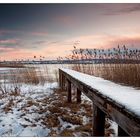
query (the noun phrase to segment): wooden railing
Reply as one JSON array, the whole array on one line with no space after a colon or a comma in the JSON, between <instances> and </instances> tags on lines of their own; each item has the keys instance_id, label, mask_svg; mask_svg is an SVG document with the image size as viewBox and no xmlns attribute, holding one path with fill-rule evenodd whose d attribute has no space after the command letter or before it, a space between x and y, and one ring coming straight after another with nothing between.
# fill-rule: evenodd
<instances>
[{"instance_id":1,"label":"wooden railing","mask_svg":"<svg viewBox=\"0 0 140 140\"><path fill-rule=\"evenodd\" d=\"M93 88L92 88L85 83L76 79L74 76L72 76L66 72L62 69L59 69L59 85L61 89L67 89L68 94L67 98L68 102L72 102L71 99L72 99L71 94L71 84L73 84L77 89L77 102L81 103L81 92L85 94L93 103L93 127L92 132L93 136L104 136L105 130L105 116L107 115L114 121L118 124L118 136L140 136L140 117L136 115L127 109L122 105L118 104L118 103L113 101L112 99L107 97L102 94L97 90Z\"/></svg>"}]
</instances>

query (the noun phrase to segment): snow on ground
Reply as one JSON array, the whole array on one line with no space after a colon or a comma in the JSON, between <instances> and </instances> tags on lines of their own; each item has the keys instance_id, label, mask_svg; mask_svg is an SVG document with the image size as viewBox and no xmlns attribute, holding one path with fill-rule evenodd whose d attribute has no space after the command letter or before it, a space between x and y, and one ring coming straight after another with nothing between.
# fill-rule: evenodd
<instances>
[{"instance_id":1,"label":"snow on ground","mask_svg":"<svg viewBox=\"0 0 140 140\"><path fill-rule=\"evenodd\" d=\"M87 125L88 123L91 124L91 118L90 116L86 116L86 111L87 107L90 108L90 105L80 107L80 103L78 108L77 104L74 105L72 103L71 105L66 103L65 100L67 95L66 92L62 94L58 92L54 93L54 89L58 88L58 83L54 82L55 83L46 83L43 85L40 84L36 85L31 85L23 83L19 85L19 93L15 94L11 93L10 92L4 95L0 92L0 99L1 97L0 104L0 136L25 136L23 137L30 136L41 136L39 137L48 136L64 136L70 135L71 132L71 136L82 136L82 133L86 136L90 136L89 132L81 132L81 130L76 130L79 132L75 132L75 128L81 127L78 123L82 122L82 127L83 127ZM11 83L6 83L6 87L9 91L11 87ZM77 113L71 111L70 105L71 106L72 106ZM84 105L86 104L83 102L87 100L85 99L82 101ZM64 94L65 94L64 100L63 98L62 98ZM91 131L90 129L89 127L89 131ZM88 99L87 102L89 102ZM72 118L75 117L75 119Z\"/></svg>"},{"instance_id":2,"label":"snow on ground","mask_svg":"<svg viewBox=\"0 0 140 140\"><path fill-rule=\"evenodd\" d=\"M20 88L20 94L18 95L1 95L0 106L0 136L47 136L50 131L50 129L44 127L41 123L41 121L38 121L36 120L46 116L47 112L42 114L37 113L39 112L42 107L42 103L38 102L37 101L37 100L45 98L51 94L53 93L53 88L55 88L58 86L56 82L54 83L46 83L43 85L30 85L22 84L22 86ZM6 85L10 87L10 83Z\"/></svg>"},{"instance_id":3,"label":"snow on ground","mask_svg":"<svg viewBox=\"0 0 140 140\"><path fill-rule=\"evenodd\" d=\"M123 86L109 81L99 77L92 76L82 73L78 72L68 69L63 69L62 67L62 70L70 75L75 78L81 81L87 85L93 88L98 90L99 92L108 97L119 103L124 106L124 107L128 109L139 116L140 116L140 107L139 103L140 99L140 90L135 89L131 87Z\"/></svg>"}]
</instances>

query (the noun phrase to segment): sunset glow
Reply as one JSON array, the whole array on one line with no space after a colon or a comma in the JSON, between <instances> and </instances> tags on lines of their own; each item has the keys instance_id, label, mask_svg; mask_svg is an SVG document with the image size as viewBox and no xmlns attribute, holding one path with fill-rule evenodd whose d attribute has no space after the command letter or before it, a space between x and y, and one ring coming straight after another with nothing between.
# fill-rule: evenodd
<instances>
[{"instance_id":1,"label":"sunset glow","mask_svg":"<svg viewBox=\"0 0 140 140\"><path fill-rule=\"evenodd\" d=\"M78 42L77 48L109 48L116 47L118 44L123 45L125 44L128 47L140 48L140 4L101 4L94 3L90 4L82 4L77 4L6 4L0 4L0 60L30 59L30 60L34 59L35 55L38 59L41 55L46 59L55 59L60 56L67 56L73 48L74 43Z\"/></svg>"}]
</instances>

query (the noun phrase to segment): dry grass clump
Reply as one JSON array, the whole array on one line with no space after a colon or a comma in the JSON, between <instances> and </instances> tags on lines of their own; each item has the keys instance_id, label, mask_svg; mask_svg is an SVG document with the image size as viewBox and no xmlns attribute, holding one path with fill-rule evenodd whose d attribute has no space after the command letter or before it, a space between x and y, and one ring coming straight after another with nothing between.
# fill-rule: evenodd
<instances>
[{"instance_id":1,"label":"dry grass clump","mask_svg":"<svg viewBox=\"0 0 140 140\"><path fill-rule=\"evenodd\" d=\"M57 137L58 135L56 131L55 130L51 130L51 131L48 135L48 137Z\"/></svg>"},{"instance_id":2,"label":"dry grass clump","mask_svg":"<svg viewBox=\"0 0 140 140\"><path fill-rule=\"evenodd\" d=\"M3 110L6 114L7 113L12 110L12 105L13 107L14 103L12 99L10 100L9 101L4 107Z\"/></svg>"},{"instance_id":3,"label":"dry grass clump","mask_svg":"<svg viewBox=\"0 0 140 140\"><path fill-rule=\"evenodd\" d=\"M73 133L75 131L68 129L64 129L59 135L59 136L64 137L73 137L74 136Z\"/></svg>"},{"instance_id":4,"label":"dry grass clump","mask_svg":"<svg viewBox=\"0 0 140 140\"><path fill-rule=\"evenodd\" d=\"M16 87L12 89L11 90L9 95L12 96L19 96L20 95L20 91L19 87Z\"/></svg>"},{"instance_id":5,"label":"dry grass clump","mask_svg":"<svg viewBox=\"0 0 140 140\"><path fill-rule=\"evenodd\" d=\"M59 114L57 113L63 114L64 111L61 109L57 107L59 106L54 105L56 106L52 106L48 107L48 110L53 114Z\"/></svg>"},{"instance_id":6,"label":"dry grass clump","mask_svg":"<svg viewBox=\"0 0 140 140\"><path fill-rule=\"evenodd\" d=\"M35 100L28 100L26 106L27 107L34 106L32 105L36 106L39 106L39 103L34 101Z\"/></svg>"},{"instance_id":7,"label":"dry grass clump","mask_svg":"<svg viewBox=\"0 0 140 140\"><path fill-rule=\"evenodd\" d=\"M73 124L76 125L82 125L82 121L80 117L78 117L78 115L73 116L75 115L62 115L62 120Z\"/></svg>"},{"instance_id":8,"label":"dry grass clump","mask_svg":"<svg viewBox=\"0 0 140 140\"><path fill-rule=\"evenodd\" d=\"M53 114L51 116L47 116L46 122L47 124L47 126L52 127L58 127L60 122L59 123L58 116Z\"/></svg>"},{"instance_id":9,"label":"dry grass clump","mask_svg":"<svg viewBox=\"0 0 140 140\"><path fill-rule=\"evenodd\" d=\"M39 84L39 78L37 74L36 69L33 67L29 68L25 68L22 74L22 78L24 82L25 83L38 84Z\"/></svg>"},{"instance_id":10,"label":"dry grass clump","mask_svg":"<svg viewBox=\"0 0 140 140\"><path fill-rule=\"evenodd\" d=\"M79 132L83 131L84 132L89 132L91 135L92 131L92 120L91 122L85 125L81 125L81 126L75 128L75 131Z\"/></svg>"}]
</instances>

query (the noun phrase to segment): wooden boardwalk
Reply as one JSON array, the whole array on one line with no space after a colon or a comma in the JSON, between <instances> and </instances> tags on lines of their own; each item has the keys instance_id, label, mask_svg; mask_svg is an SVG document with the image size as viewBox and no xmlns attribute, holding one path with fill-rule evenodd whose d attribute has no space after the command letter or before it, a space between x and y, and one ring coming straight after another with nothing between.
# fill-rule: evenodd
<instances>
[{"instance_id":1,"label":"wooden boardwalk","mask_svg":"<svg viewBox=\"0 0 140 140\"><path fill-rule=\"evenodd\" d=\"M110 118L118 124L118 136L140 136L140 116L138 116L129 110L124 107L124 105L122 105L116 102L112 99L106 96L101 93L96 89L91 87L84 82L77 79L76 79L74 75L71 75L68 73L63 69L59 69L59 85L61 89L65 89L66 87L68 94L68 99L67 97L68 102L72 102L71 99L72 99L71 94L71 84L73 84L77 89L77 102L81 103L81 92L85 94L93 103L93 136L104 136L105 130L104 132L105 126L105 117L106 115L110 116Z\"/></svg>"}]
</instances>

